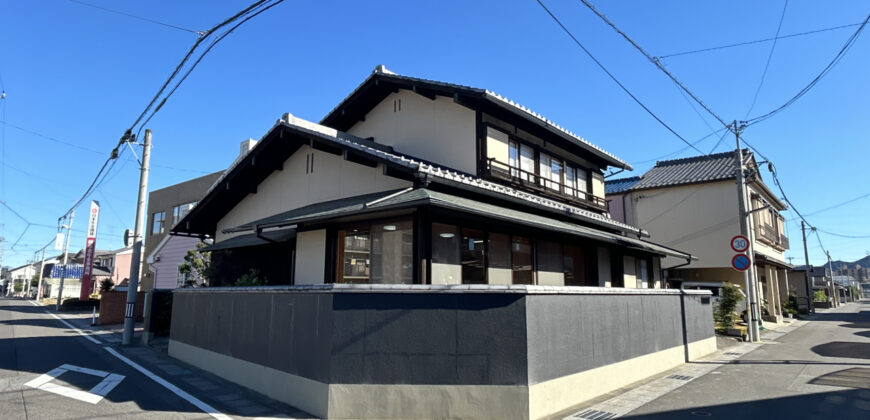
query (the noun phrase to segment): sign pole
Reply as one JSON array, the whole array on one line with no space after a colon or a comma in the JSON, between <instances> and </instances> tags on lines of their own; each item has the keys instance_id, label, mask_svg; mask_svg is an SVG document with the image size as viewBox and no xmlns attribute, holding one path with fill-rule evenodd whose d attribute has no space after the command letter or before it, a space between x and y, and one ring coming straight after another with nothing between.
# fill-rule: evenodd
<instances>
[{"instance_id":1,"label":"sign pole","mask_svg":"<svg viewBox=\"0 0 870 420\"><path fill-rule=\"evenodd\" d=\"M100 203L95 200L91 200L91 211L88 217L88 236L85 242L85 260L82 269L82 287L79 293L79 300L89 300L91 293L91 279L94 269L94 253L97 247L97 221L100 216Z\"/></svg>"},{"instance_id":2,"label":"sign pole","mask_svg":"<svg viewBox=\"0 0 870 420\"><path fill-rule=\"evenodd\" d=\"M748 335L751 342L755 342L760 341L758 319L756 289L755 280L754 282L752 235L747 221L748 215L746 208L746 200L743 158L739 135L740 129L736 121L732 124L735 135L737 148L735 153L736 169L739 210L738 216L740 227L740 234L748 239L748 256L750 264L749 269L744 271L744 280L747 296Z\"/></svg>"}]
</instances>

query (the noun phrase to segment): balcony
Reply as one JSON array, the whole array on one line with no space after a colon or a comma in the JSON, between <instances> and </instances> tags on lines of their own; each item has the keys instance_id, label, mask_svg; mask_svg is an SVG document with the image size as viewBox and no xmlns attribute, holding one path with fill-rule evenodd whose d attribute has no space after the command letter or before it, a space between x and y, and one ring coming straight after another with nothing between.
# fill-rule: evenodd
<instances>
[{"instance_id":1,"label":"balcony","mask_svg":"<svg viewBox=\"0 0 870 420\"><path fill-rule=\"evenodd\" d=\"M509 182L513 186L559 200L566 200L572 204L586 207L592 210L609 212L609 205L605 199L561 182L545 178L535 173L512 167L506 163L498 161L490 157L486 162L485 174L492 178Z\"/></svg>"},{"instance_id":2,"label":"balcony","mask_svg":"<svg viewBox=\"0 0 870 420\"><path fill-rule=\"evenodd\" d=\"M768 224L758 224L757 227L758 234L757 236L761 241L778 249L784 250L789 249L789 242L786 236L778 233L776 228Z\"/></svg>"}]
</instances>

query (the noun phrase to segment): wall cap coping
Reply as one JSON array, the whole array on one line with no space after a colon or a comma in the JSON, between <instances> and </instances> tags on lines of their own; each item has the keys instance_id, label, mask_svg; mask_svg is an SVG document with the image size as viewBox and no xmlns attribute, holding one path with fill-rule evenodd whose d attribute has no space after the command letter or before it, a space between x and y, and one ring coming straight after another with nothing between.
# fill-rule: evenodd
<instances>
[{"instance_id":1,"label":"wall cap coping","mask_svg":"<svg viewBox=\"0 0 870 420\"><path fill-rule=\"evenodd\" d=\"M322 284L320 285L293 285L242 287L204 287L175 289L173 293L348 293L441 294L513 294L536 295L690 295L711 296L712 292L708 290L649 289L572 286L510 285L446 285L370 284Z\"/></svg>"}]
</instances>

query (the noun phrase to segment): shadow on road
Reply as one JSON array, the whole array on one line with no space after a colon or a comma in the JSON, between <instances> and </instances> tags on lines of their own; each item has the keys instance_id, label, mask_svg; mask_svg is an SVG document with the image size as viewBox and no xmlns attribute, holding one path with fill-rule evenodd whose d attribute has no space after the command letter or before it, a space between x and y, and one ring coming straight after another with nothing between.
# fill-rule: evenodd
<instances>
[{"instance_id":1,"label":"shadow on road","mask_svg":"<svg viewBox=\"0 0 870 420\"><path fill-rule=\"evenodd\" d=\"M870 390L862 389L856 389L777 398L765 399L760 395L758 400L661 412L649 414L633 415L629 414L623 418L642 419L697 419L701 417L709 417L723 419L806 419L819 420L842 419L867 419L870 412Z\"/></svg>"},{"instance_id":2,"label":"shadow on road","mask_svg":"<svg viewBox=\"0 0 870 420\"><path fill-rule=\"evenodd\" d=\"M813 352L821 356L826 357L853 358L866 359L870 359L870 343L858 342L850 342L836 341L815 346L811 348Z\"/></svg>"}]
</instances>

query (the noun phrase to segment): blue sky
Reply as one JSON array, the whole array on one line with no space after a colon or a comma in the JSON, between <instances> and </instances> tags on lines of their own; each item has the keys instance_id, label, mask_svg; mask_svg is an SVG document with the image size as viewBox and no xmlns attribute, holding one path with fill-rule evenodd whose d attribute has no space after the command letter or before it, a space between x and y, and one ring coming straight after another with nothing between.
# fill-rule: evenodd
<instances>
[{"instance_id":1,"label":"blue sky","mask_svg":"<svg viewBox=\"0 0 870 420\"><path fill-rule=\"evenodd\" d=\"M317 122L381 63L399 73L490 89L523 104L633 164L638 176L660 159L697 155L683 144L621 91L556 25L535 1L445 1L422 3L372 0L367 2L286 2L255 18L218 44L148 125L155 132L149 191L224 168L235 158L240 140L260 137L285 111ZM85 190L108 153L196 39L197 35L67 1L20 2L0 0L0 74L7 96L0 106L7 124L1 127L0 199L32 225L0 207L3 265L20 266L55 235L57 220ZM870 193L869 98L870 40L865 32L837 65L814 89L781 113L746 130L745 137L775 163L786 192L797 208L822 230L856 236L870 235L870 196L815 215L815 211ZM783 1L597 1L596 6L654 56L773 37L783 9ZM694 141L719 128L718 122L687 101L669 79L577 0L547 0L546 4L602 63L645 104L686 139ZM771 49L771 42L662 59L667 68L726 121L745 119ZM804 87L834 56L856 27L778 40L751 117L776 108ZM121 248L123 230L133 226L138 173L128 150L93 197L103 205L97 248ZM95 4L194 30L205 30L246 6L250 1L91 1ZM867 1L816 2L791 0L787 6L780 35L862 22L870 11ZM854 260L870 254L870 238L844 238L822 234L823 243L835 259ZM70 243L73 250L83 247L87 200L79 209ZM788 227L795 263L803 263L799 226L793 220ZM810 261L819 265L825 258L815 238L809 244ZM697 144L708 153L720 138L717 134ZM733 149L734 138L728 135L715 151Z\"/></svg>"}]
</instances>

